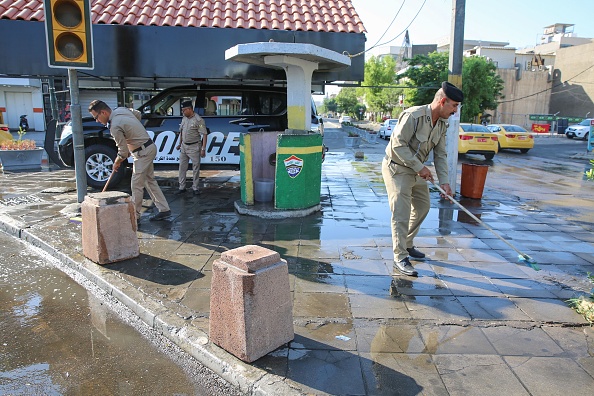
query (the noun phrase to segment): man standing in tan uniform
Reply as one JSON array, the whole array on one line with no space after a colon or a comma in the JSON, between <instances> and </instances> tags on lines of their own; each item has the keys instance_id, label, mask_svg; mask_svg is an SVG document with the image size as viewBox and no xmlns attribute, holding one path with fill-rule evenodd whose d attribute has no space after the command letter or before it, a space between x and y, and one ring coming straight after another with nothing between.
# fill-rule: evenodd
<instances>
[{"instance_id":1,"label":"man standing in tan uniform","mask_svg":"<svg viewBox=\"0 0 594 396\"><path fill-rule=\"evenodd\" d=\"M409 256L414 259L424 259L426 255L414 248L413 241L430 209L430 199L427 181L434 181L431 171L424 165L433 149L435 168L440 185L448 195L453 196L449 183L446 146L446 133L448 125L448 118L455 113L463 99L462 91L449 82L444 82L436 94L431 104L409 108L400 115L398 123L391 136L382 165L382 174L386 186L390 208L392 213L391 224L394 258L394 266L400 273L411 276L417 276L417 272L410 263Z\"/></svg>"},{"instance_id":2,"label":"man standing in tan uniform","mask_svg":"<svg viewBox=\"0 0 594 396\"><path fill-rule=\"evenodd\" d=\"M193 110L192 101L186 101L182 103L182 111L184 116L180 125L179 142L177 149L180 150L180 159L178 180L179 182L179 189L174 194L181 194L186 192L186 175L190 158L192 160L193 168L193 180L192 189L195 196L200 194L199 187L199 179L201 158L206 156L207 135L207 131L204 120L197 114Z\"/></svg>"},{"instance_id":3,"label":"man standing in tan uniform","mask_svg":"<svg viewBox=\"0 0 594 396\"><path fill-rule=\"evenodd\" d=\"M171 210L154 176L154 167L153 162L156 156L157 150L155 145L140 120L140 113L123 107L119 107L113 110L104 102L99 100L94 100L89 105L89 111L96 121L108 127L116 143L118 151L113 167L113 172L117 171L122 163L132 154L133 160L133 173L131 181L132 200L135 207L137 223L140 219L144 191L145 187L160 213L151 216L150 221L167 219L171 214Z\"/></svg>"}]
</instances>

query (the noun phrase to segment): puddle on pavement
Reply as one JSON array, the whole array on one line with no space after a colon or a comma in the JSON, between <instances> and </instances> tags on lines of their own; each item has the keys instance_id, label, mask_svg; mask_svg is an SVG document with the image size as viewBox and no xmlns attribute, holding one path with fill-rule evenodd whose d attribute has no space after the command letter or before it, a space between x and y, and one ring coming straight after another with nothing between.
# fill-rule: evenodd
<instances>
[{"instance_id":1,"label":"puddle on pavement","mask_svg":"<svg viewBox=\"0 0 594 396\"><path fill-rule=\"evenodd\" d=\"M23 248L22 244L8 241L7 236L0 235L4 257L0 269L0 278L7 286L0 290L0 314L2 320L2 342L0 349L2 356L0 394L205 394L199 385L178 366L111 311L108 306L60 271L44 263L38 256ZM166 379L162 375L163 371L167 372Z\"/></svg>"}]
</instances>

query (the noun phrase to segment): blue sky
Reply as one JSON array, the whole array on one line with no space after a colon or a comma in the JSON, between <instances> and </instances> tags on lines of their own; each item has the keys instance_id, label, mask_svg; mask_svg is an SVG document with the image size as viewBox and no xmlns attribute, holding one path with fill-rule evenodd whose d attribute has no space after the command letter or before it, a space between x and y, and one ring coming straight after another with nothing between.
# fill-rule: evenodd
<instances>
[{"instance_id":1,"label":"blue sky","mask_svg":"<svg viewBox=\"0 0 594 396\"><path fill-rule=\"evenodd\" d=\"M557 23L575 24L574 31L578 37L587 37L594 38L594 0L499 0L495 1L483 0L466 0L465 31L465 39L509 42L512 47L521 48L534 45L543 33L543 27ZM381 43L395 39L386 45L400 46L405 35L398 36L413 19L424 0L350 0L366 27L367 48L376 43L390 23L403 3L402 9L392 25L380 42ZM439 39L450 35L452 7L452 0L427 0L422 10L408 29L412 44L423 44L436 43Z\"/></svg>"}]
</instances>

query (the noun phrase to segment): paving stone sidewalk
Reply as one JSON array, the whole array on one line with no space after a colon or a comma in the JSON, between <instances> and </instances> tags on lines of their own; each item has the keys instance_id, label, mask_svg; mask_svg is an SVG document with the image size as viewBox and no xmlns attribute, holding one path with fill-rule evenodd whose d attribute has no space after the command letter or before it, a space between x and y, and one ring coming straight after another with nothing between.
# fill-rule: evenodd
<instances>
[{"instance_id":1,"label":"paving stone sidewalk","mask_svg":"<svg viewBox=\"0 0 594 396\"><path fill-rule=\"evenodd\" d=\"M590 232L553 214L527 209L517 198L486 188L483 200L460 200L463 204L515 246L538 261L539 271L518 262L518 255L493 234L432 192L431 210L415 243L429 258L415 263L419 278L393 276L389 212L380 166L383 145L365 143L357 150L339 148L340 133L329 131L325 139L332 146L323 166L321 212L303 218L274 220L238 215L233 206L240 196L238 172L202 171L203 195L174 196L176 171L156 172L175 216L171 221L149 222L144 214L138 233L141 257L106 266L97 266L82 256L80 222L75 218L77 209L74 171L68 170L0 174L0 228L57 257L63 265L84 275L138 314L142 319L247 394L415 395L420 394L459 395L475 394L512 395L590 394L594 386L594 332L584 319L567 306L566 299L590 293L587 273L594 272L594 242ZM275 250L288 261L293 305L295 340L251 364L245 364L211 343L208 338L210 286L212 263L225 250L253 243ZM355 159L354 151L364 152L363 159Z\"/></svg>"}]
</instances>

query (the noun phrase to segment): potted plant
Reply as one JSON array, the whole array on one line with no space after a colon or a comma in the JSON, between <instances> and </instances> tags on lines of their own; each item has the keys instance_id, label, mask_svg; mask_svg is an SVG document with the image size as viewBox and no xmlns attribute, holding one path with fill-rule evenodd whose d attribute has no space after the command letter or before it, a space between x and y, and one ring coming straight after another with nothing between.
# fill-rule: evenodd
<instances>
[{"instance_id":1,"label":"potted plant","mask_svg":"<svg viewBox=\"0 0 594 396\"><path fill-rule=\"evenodd\" d=\"M361 142L361 138L358 133L350 131L349 131L347 136L345 136L345 147L350 148L358 148Z\"/></svg>"},{"instance_id":2,"label":"potted plant","mask_svg":"<svg viewBox=\"0 0 594 396\"><path fill-rule=\"evenodd\" d=\"M370 130L367 133L367 141L370 143L377 143L377 139L378 135L376 131Z\"/></svg>"},{"instance_id":3,"label":"potted plant","mask_svg":"<svg viewBox=\"0 0 594 396\"><path fill-rule=\"evenodd\" d=\"M41 167L43 148L37 148L34 140L22 139L26 132L21 129L18 131L19 139L5 140L0 143L0 161L4 170L15 170L36 169Z\"/></svg>"}]
</instances>

